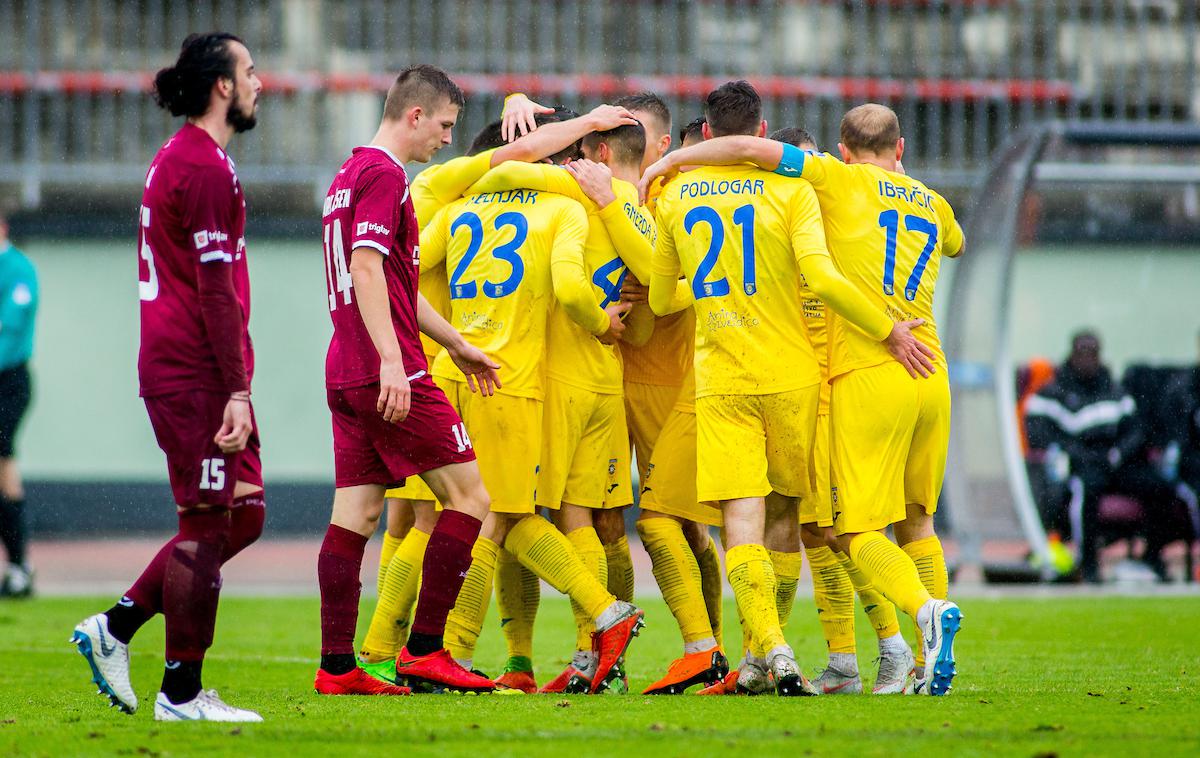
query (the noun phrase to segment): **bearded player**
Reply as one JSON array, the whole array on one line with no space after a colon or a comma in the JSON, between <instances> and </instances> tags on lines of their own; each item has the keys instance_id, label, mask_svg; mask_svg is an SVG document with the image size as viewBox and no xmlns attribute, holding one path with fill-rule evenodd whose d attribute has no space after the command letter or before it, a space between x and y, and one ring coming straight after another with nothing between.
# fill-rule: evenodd
<instances>
[{"instance_id":1,"label":"bearded player","mask_svg":"<svg viewBox=\"0 0 1200 758\"><path fill-rule=\"evenodd\" d=\"M244 229L246 203L231 159L225 151L233 135L253 128L260 84L248 48L231 33L189 35L175 64L158 72L155 79L155 101L176 116L186 116L187 122L159 151L147 172L139 222L139 295L141 306L140 388L158 443L165 453L179 520L179 532L157 553L138 580L111 609L81 621L71 638L88 662L99 691L123 712L134 713L139 705L129 678L128 646L138 628L160 611L166 620L166 666L154 709L155 720L262 721L257 712L231 707L202 685L201 673L206 650L212 645L223 563L257 539L263 526L264 505L258 435L250 400L253 354L248 332L250 297Z\"/></svg>"}]
</instances>

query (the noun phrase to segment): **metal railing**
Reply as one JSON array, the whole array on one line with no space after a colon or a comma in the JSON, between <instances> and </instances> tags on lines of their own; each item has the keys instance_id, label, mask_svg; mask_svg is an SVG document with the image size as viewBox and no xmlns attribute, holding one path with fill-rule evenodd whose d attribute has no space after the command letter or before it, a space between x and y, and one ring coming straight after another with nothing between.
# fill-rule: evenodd
<instances>
[{"instance_id":1,"label":"metal railing","mask_svg":"<svg viewBox=\"0 0 1200 758\"><path fill-rule=\"evenodd\" d=\"M450 70L470 97L452 152L458 152L486 122L498 116L503 95L514 90L581 110L625 92L648 89L664 94L679 125L700 114L703 95L726 78L747 77L761 89L772 126L802 124L832 148L841 114L854 104L873 99L896 107L908 140L907 166L940 187L962 190L974 184L989 155L1022 125L1047 119L1173 122L1192 120L1197 106L1197 0L886 0L849 2L789 2L785 0L627 0L601 3L582 0L209 0L203 3L162 0L10 0L0 3L0 185L14 189L21 205L36 207L47 188L66 198L137 182L153 152L175 125L148 97L153 71L171 61L189 31L223 28L246 38L267 86L258 129L238 140L234 150L244 182L296 187L284 202L304 207L321 193L345 151L370 135L393 72L412 62L431 62Z\"/></svg>"}]
</instances>

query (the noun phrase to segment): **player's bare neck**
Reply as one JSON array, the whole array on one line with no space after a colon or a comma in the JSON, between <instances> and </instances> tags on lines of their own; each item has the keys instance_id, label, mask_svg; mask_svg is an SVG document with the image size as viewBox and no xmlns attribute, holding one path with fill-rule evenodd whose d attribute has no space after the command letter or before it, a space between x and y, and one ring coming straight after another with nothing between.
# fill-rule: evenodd
<instances>
[{"instance_id":1,"label":"player's bare neck","mask_svg":"<svg viewBox=\"0 0 1200 758\"><path fill-rule=\"evenodd\" d=\"M622 164L614 161L609 163L609 166L615 179L625 181L636 185L642 176L639 164Z\"/></svg>"},{"instance_id":2,"label":"player's bare neck","mask_svg":"<svg viewBox=\"0 0 1200 758\"><path fill-rule=\"evenodd\" d=\"M409 163L414 161L414 141L411 134L406 132L402 124L393 121L383 120L376 134L368 144L385 149L397 158L401 163Z\"/></svg>"},{"instance_id":3,"label":"player's bare neck","mask_svg":"<svg viewBox=\"0 0 1200 758\"><path fill-rule=\"evenodd\" d=\"M849 164L860 164L873 165L893 173L897 171L897 162L894 155L886 155L867 153L861 155L850 153L846 162Z\"/></svg>"},{"instance_id":4,"label":"player's bare neck","mask_svg":"<svg viewBox=\"0 0 1200 758\"><path fill-rule=\"evenodd\" d=\"M224 115L215 113L211 110L202 116L189 118L188 122L206 132L217 144L221 149L225 150L234 133L234 128L227 121Z\"/></svg>"}]
</instances>

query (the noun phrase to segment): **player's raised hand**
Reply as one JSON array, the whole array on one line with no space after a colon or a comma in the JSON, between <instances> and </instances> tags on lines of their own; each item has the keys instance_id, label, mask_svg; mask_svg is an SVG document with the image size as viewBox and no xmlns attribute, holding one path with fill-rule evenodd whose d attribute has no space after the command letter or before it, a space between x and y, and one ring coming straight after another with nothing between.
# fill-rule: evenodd
<instances>
[{"instance_id":1,"label":"player's raised hand","mask_svg":"<svg viewBox=\"0 0 1200 758\"><path fill-rule=\"evenodd\" d=\"M597 339L606 344L614 344L619 341L626 328L623 317L633 307L633 303L623 302L611 303L604 309L609 318L609 329Z\"/></svg>"},{"instance_id":2,"label":"player's raised hand","mask_svg":"<svg viewBox=\"0 0 1200 758\"><path fill-rule=\"evenodd\" d=\"M380 371L380 393L377 403L377 410L387 422L397 424L403 422L409 413L411 401L411 389L402 360L386 360L381 362Z\"/></svg>"},{"instance_id":3,"label":"player's raised hand","mask_svg":"<svg viewBox=\"0 0 1200 758\"><path fill-rule=\"evenodd\" d=\"M627 275L622 285L620 293L620 300L631 304L648 303L648 297L649 287L643 284L630 271Z\"/></svg>"},{"instance_id":4,"label":"player's raised hand","mask_svg":"<svg viewBox=\"0 0 1200 758\"><path fill-rule=\"evenodd\" d=\"M565 168L576 180L584 194L602 209L606 207L616 199L612 187L612 171L607 165L586 159L580 159L566 164Z\"/></svg>"},{"instance_id":5,"label":"player's raised hand","mask_svg":"<svg viewBox=\"0 0 1200 758\"><path fill-rule=\"evenodd\" d=\"M510 142L533 131L537 128L535 115L553 113L555 109L535 103L522 93L514 93L505 100L502 116L501 132L503 140Z\"/></svg>"},{"instance_id":6,"label":"player's raised hand","mask_svg":"<svg viewBox=\"0 0 1200 758\"><path fill-rule=\"evenodd\" d=\"M646 169L638 183L639 201L644 205L648 199L649 188L654 181L660 177L666 182L676 175L679 171L672 158L670 153L654 163Z\"/></svg>"},{"instance_id":7,"label":"player's raised hand","mask_svg":"<svg viewBox=\"0 0 1200 758\"><path fill-rule=\"evenodd\" d=\"M447 351L454 363L465 375L469 389L473 392L480 392L484 397L489 397L495 394L495 390L503 386L497 373L500 365L491 360L485 353L464 340L461 345L452 350Z\"/></svg>"},{"instance_id":8,"label":"player's raised hand","mask_svg":"<svg viewBox=\"0 0 1200 758\"><path fill-rule=\"evenodd\" d=\"M594 131L607 131L621 126L632 125L638 123L632 113L624 107L602 104L593 109L587 116L593 123Z\"/></svg>"},{"instance_id":9,"label":"player's raised hand","mask_svg":"<svg viewBox=\"0 0 1200 758\"><path fill-rule=\"evenodd\" d=\"M237 392L227 402L223 414L222 426L214 437L214 441L223 453L229 454L243 451L253 428L253 424L249 396Z\"/></svg>"},{"instance_id":10,"label":"player's raised hand","mask_svg":"<svg viewBox=\"0 0 1200 758\"><path fill-rule=\"evenodd\" d=\"M916 319L896 323L884 343L891 355L906 368L913 378L927 377L936 372L933 362L937 356L928 346L916 339L911 330L925 323L923 319Z\"/></svg>"}]
</instances>

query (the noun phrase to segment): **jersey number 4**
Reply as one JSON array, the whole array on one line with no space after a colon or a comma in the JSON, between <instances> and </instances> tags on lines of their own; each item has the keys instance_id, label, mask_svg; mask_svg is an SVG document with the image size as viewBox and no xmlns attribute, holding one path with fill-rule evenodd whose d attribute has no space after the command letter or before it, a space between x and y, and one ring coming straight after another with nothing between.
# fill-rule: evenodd
<instances>
[{"instance_id":1,"label":"jersey number 4","mask_svg":"<svg viewBox=\"0 0 1200 758\"><path fill-rule=\"evenodd\" d=\"M353 279L348 267L341 223L335 222L324 225L324 247L327 276L329 307L330 311L335 310L338 304L338 295L342 297L343 304L350 304L352 296Z\"/></svg>"},{"instance_id":2,"label":"jersey number 4","mask_svg":"<svg viewBox=\"0 0 1200 758\"><path fill-rule=\"evenodd\" d=\"M494 247L491 253L494 258L509 264L511 271L508 277L499 283L483 281L483 292L486 297L496 299L512 294L523 280L525 265L518 252L528 236L528 221L523 214L515 212L505 212L495 218L494 227L497 233L505 227L511 227L515 230L512 239L505 244ZM476 213L466 212L455 219L449 231L452 237L459 229L465 227L470 235L466 253L455 268L449 279L451 299L470 299L478 296L478 283L474 281L462 281L469 267L481 250L484 234L482 219Z\"/></svg>"},{"instance_id":3,"label":"jersey number 4","mask_svg":"<svg viewBox=\"0 0 1200 758\"><path fill-rule=\"evenodd\" d=\"M922 278L931 255L936 246L938 238L938 229L934 223L922 217L910 214L904 216L905 230L926 235L926 242L906 283L904 290L905 298L909 301L914 301ZM900 216L897 210L891 209L880 213L878 223L886 232L885 255L882 284L884 293L889 296L895 295L894 281Z\"/></svg>"},{"instance_id":4,"label":"jersey number 4","mask_svg":"<svg viewBox=\"0 0 1200 758\"><path fill-rule=\"evenodd\" d=\"M684 231L690 235L697 224L704 223L710 228L710 240L708 249L700 262L692 279L693 294L697 300L709 297L718 297L727 295L732 291L727 277L709 280L725 241L725 226L719 213L711 206L696 206L684 216ZM756 267L754 233L755 208L751 203L736 209L732 216L733 224L741 228L742 256L742 287L745 294L751 296L756 293Z\"/></svg>"}]
</instances>

